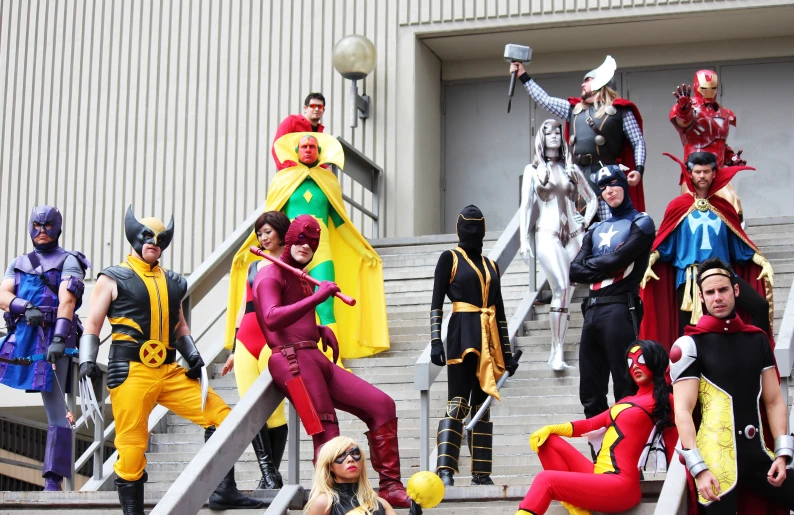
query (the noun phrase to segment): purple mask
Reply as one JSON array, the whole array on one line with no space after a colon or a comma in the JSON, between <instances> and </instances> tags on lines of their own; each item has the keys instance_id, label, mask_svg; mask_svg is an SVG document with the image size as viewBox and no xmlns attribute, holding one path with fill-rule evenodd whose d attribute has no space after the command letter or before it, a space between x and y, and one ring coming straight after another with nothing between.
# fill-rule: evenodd
<instances>
[{"instance_id":1,"label":"purple mask","mask_svg":"<svg viewBox=\"0 0 794 515\"><path fill-rule=\"evenodd\" d=\"M51 206L43 205L34 207L29 220L28 229L32 240L35 240L36 236L43 230L53 241L47 244L42 245L34 243L34 247L38 250L49 250L58 247L58 239L62 230L62 216L58 209ZM34 229L34 223L40 224L40 229ZM49 230L44 226L48 224L52 225Z\"/></svg>"}]
</instances>

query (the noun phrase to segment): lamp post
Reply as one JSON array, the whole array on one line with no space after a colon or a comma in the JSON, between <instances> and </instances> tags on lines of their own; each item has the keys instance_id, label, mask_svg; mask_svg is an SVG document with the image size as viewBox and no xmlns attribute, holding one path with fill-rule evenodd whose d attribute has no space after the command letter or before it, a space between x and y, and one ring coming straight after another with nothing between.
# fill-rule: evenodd
<instances>
[{"instance_id":1,"label":"lamp post","mask_svg":"<svg viewBox=\"0 0 794 515\"><path fill-rule=\"evenodd\" d=\"M365 119L369 118L369 111L370 97L366 95L358 95L357 81L366 78L372 71L376 64L377 54L374 44L364 36L356 35L348 35L337 41L333 48L332 57L334 68L345 78L351 81L350 97L351 107L350 127L355 129L358 125L358 118Z\"/></svg>"}]
</instances>

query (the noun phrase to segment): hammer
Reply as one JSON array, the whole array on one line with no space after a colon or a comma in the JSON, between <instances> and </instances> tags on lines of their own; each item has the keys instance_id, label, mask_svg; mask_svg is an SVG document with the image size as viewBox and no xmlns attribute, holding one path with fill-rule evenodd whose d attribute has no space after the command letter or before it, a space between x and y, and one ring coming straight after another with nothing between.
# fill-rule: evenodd
<instances>
[{"instance_id":1,"label":"hammer","mask_svg":"<svg viewBox=\"0 0 794 515\"><path fill-rule=\"evenodd\" d=\"M527 46L512 44L507 44L505 47L504 57L505 61L511 63L515 62L524 63L528 63L531 61L532 49ZM517 72L513 72L510 82L508 94L509 98L507 112L510 112L513 95L517 76Z\"/></svg>"}]
</instances>

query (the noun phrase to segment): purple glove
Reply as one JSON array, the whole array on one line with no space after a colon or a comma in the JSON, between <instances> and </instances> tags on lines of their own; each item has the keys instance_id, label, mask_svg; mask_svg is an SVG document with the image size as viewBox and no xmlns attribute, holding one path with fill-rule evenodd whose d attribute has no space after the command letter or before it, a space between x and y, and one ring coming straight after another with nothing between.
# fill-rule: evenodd
<instances>
[{"instance_id":1,"label":"purple glove","mask_svg":"<svg viewBox=\"0 0 794 515\"><path fill-rule=\"evenodd\" d=\"M337 338L333 331L329 327L325 326L317 326L322 342L323 350L325 353L330 345L333 353L333 362L336 363L338 362L339 354L339 347Z\"/></svg>"}]
</instances>

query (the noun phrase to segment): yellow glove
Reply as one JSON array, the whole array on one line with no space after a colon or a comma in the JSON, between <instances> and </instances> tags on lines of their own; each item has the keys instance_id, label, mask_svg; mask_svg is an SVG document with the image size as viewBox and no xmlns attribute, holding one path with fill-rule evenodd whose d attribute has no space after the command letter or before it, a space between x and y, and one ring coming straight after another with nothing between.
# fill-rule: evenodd
<instances>
[{"instance_id":1,"label":"yellow glove","mask_svg":"<svg viewBox=\"0 0 794 515\"><path fill-rule=\"evenodd\" d=\"M569 437L573 436L573 427L570 421L562 424L548 425L536 431L531 435L529 440L532 450L537 453L539 448L544 444L547 439L552 433L560 436Z\"/></svg>"},{"instance_id":2,"label":"yellow glove","mask_svg":"<svg viewBox=\"0 0 794 515\"><path fill-rule=\"evenodd\" d=\"M753 263L757 264L762 268L761 272L757 278L759 280L767 277L770 287L774 287L774 273L772 268L770 264L764 257L757 253L755 253L752 258Z\"/></svg>"},{"instance_id":3,"label":"yellow glove","mask_svg":"<svg viewBox=\"0 0 794 515\"><path fill-rule=\"evenodd\" d=\"M659 277L653 272L652 267L658 260L660 256L659 251L653 251L650 255L648 265L640 284L640 288L644 289L647 283L650 279L659 280Z\"/></svg>"},{"instance_id":4,"label":"yellow glove","mask_svg":"<svg viewBox=\"0 0 794 515\"><path fill-rule=\"evenodd\" d=\"M367 248L365 244L362 242L362 238L356 234L349 224L344 224L336 228L339 234L362 258L365 264L371 267L375 267L379 260L378 256Z\"/></svg>"}]
</instances>

